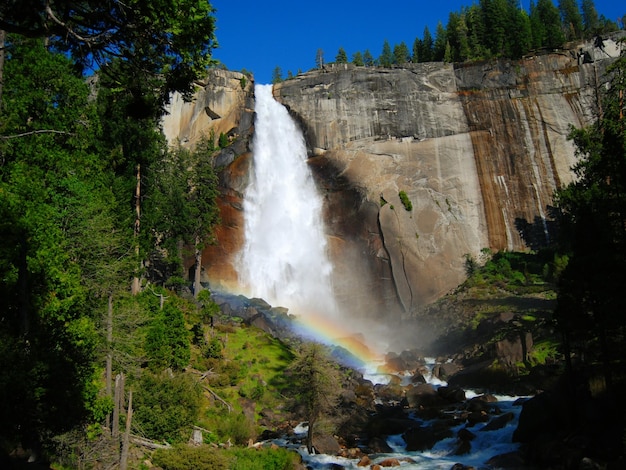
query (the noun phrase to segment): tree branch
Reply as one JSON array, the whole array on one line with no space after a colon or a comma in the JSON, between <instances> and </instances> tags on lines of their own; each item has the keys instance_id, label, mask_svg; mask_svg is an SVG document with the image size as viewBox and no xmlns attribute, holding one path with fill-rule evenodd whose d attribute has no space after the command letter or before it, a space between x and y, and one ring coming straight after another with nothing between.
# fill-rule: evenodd
<instances>
[{"instance_id":1,"label":"tree branch","mask_svg":"<svg viewBox=\"0 0 626 470\"><path fill-rule=\"evenodd\" d=\"M50 133L55 134L68 135L72 136L76 134L64 131L48 129L42 129L40 130L36 130L22 133L18 134L4 136L0 136L0 139L4 140L8 140L27 136L31 135L40 134Z\"/></svg>"}]
</instances>

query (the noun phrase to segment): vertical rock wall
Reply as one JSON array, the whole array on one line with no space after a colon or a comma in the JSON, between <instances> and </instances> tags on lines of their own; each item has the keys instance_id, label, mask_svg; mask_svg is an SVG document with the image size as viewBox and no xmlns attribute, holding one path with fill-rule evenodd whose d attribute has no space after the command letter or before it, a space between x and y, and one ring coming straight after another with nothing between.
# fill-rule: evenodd
<instances>
[{"instance_id":1,"label":"vertical rock wall","mask_svg":"<svg viewBox=\"0 0 626 470\"><path fill-rule=\"evenodd\" d=\"M520 250L543 246L550 238L550 207L554 190L573 179L574 148L567 138L570 126L585 126L593 121L606 67L619 52L617 44L606 40L602 48L587 44L573 50L514 61L493 61L454 66L440 63L414 64L401 69L364 68L348 65L305 73L274 86L274 95L302 125L309 150L311 164L325 198L327 228L335 269L335 284L341 304L359 316L395 319L441 297L465 279L465 255L478 257L482 248ZM242 196L247 183L250 160L249 145L253 130L253 85L236 72L212 71L191 104L175 100L163 126L170 141L178 140L190 147L202 136L227 134L232 142L214 160L220 170L222 223L217 232L218 244L204 251L205 279L226 287L237 280L233 262L243 240ZM401 191L409 197L410 208L400 200Z\"/></svg>"},{"instance_id":2,"label":"vertical rock wall","mask_svg":"<svg viewBox=\"0 0 626 470\"><path fill-rule=\"evenodd\" d=\"M359 246L362 256L372 258L370 278L378 279L379 298L389 299L395 294L403 312L409 312L441 296L464 280L465 255L477 257L483 247L495 250L523 250L544 245L550 240L550 213L553 191L574 178L570 169L575 161L574 146L566 139L571 126L590 125L596 111L605 68L620 51L610 39L600 48L587 44L573 50L514 61L494 61L455 66L435 63L410 65L401 69L366 68L343 65L303 74L275 86L275 95L303 125L312 159L324 159L351 188L353 202L345 217L338 202L345 190L335 195L332 186L326 187L327 199L336 209L327 221L338 246ZM353 272L353 254L336 249L335 258L339 278L348 280ZM368 296L370 280L359 286L355 280L343 294L349 303ZM413 209L406 210L399 197L401 190L407 194ZM353 217L359 210L374 212L378 209L378 217ZM384 315L385 304L367 303ZM356 226L347 231L345 220L352 220Z\"/></svg>"}]
</instances>

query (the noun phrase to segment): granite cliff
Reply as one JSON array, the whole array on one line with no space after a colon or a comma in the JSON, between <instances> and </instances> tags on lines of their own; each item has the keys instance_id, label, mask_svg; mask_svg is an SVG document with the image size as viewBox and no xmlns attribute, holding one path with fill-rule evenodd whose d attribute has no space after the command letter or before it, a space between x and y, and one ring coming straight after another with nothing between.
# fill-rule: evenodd
<instances>
[{"instance_id":1,"label":"granite cliff","mask_svg":"<svg viewBox=\"0 0 626 470\"><path fill-rule=\"evenodd\" d=\"M609 38L601 44L581 44L569 50L535 56L518 61L497 60L480 63L454 65L438 63L415 64L395 69L368 68L343 65L309 72L275 85L274 95L301 124L309 151L311 163L326 201L326 221L336 273L336 284L340 300L363 317L411 312L445 294L464 280L465 255L478 257L482 248L497 250L522 250L547 244L551 238L550 212L553 190L573 179L574 148L567 138L569 127L589 125L595 114L606 68L619 53L618 45ZM232 145L222 150L215 163L222 169L223 197L221 203L223 225L218 232L219 246L208 249L205 258L207 279L224 285L237 280L231 264L241 242L241 200L250 159L249 139L252 134L253 90L240 73L215 71L200 88L194 103L174 106L164 125L169 138L192 141L198 134L225 133L231 137Z\"/></svg>"}]
</instances>

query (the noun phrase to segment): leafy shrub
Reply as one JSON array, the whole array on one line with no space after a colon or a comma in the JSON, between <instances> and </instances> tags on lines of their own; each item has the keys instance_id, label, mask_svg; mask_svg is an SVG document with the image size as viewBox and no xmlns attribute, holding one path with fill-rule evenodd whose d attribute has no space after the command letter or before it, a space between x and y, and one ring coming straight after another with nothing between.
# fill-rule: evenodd
<instances>
[{"instance_id":1,"label":"leafy shrub","mask_svg":"<svg viewBox=\"0 0 626 470\"><path fill-rule=\"evenodd\" d=\"M206 358L219 359L223 358L223 346L221 341L218 337L214 337L203 347L203 356Z\"/></svg>"},{"instance_id":2,"label":"leafy shrub","mask_svg":"<svg viewBox=\"0 0 626 470\"><path fill-rule=\"evenodd\" d=\"M295 452L283 448L273 449L266 448L262 449L249 449L231 449L226 453L234 457L234 461L231 468L233 470L265 470L269 469L276 470L294 470L301 460L299 455Z\"/></svg>"},{"instance_id":3,"label":"leafy shrub","mask_svg":"<svg viewBox=\"0 0 626 470\"><path fill-rule=\"evenodd\" d=\"M412 204L405 191L400 191L399 193L399 197L406 211L412 211Z\"/></svg>"},{"instance_id":4,"label":"leafy shrub","mask_svg":"<svg viewBox=\"0 0 626 470\"><path fill-rule=\"evenodd\" d=\"M160 375L146 373L140 380L133 396L135 412L134 416L139 428L145 433L146 437L157 440L165 440L169 442L180 442L188 439L190 434L190 428L195 422L199 414L202 396L199 384L190 377L182 374L171 376L166 374Z\"/></svg>"},{"instance_id":5,"label":"leafy shrub","mask_svg":"<svg viewBox=\"0 0 626 470\"><path fill-rule=\"evenodd\" d=\"M218 142L219 148L224 148L228 146L230 142L229 143L229 139L227 135L223 133L220 133L219 139Z\"/></svg>"},{"instance_id":6,"label":"leafy shrub","mask_svg":"<svg viewBox=\"0 0 626 470\"><path fill-rule=\"evenodd\" d=\"M234 459L225 453L207 446L193 447L185 445L178 445L171 449L167 450L163 449L156 450L152 456L152 462L157 466L167 470L186 470L190 469L199 470L207 470L226 469L231 468L231 463Z\"/></svg>"},{"instance_id":7,"label":"leafy shrub","mask_svg":"<svg viewBox=\"0 0 626 470\"><path fill-rule=\"evenodd\" d=\"M183 314L177 307L169 303L165 303L164 307L153 320L146 335L145 348L152 370L161 370L168 367L175 369L181 369L189 363L190 355L189 333L186 329Z\"/></svg>"}]
</instances>

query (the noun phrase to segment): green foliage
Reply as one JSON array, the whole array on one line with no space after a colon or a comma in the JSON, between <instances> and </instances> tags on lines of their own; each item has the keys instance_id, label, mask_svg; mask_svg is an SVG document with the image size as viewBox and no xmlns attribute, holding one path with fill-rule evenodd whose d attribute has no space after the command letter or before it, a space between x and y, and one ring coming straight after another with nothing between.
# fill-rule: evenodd
<instances>
[{"instance_id":1,"label":"green foliage","mask_svg":"<svg viewBox=\"0 0 626 470\"><path fill-rule=\"evenodd\" d=\"M385 67L391 67L394 59L391 47L388 41L385 39L383 46L381 54L378 60L380 66Z\"/></svg>"},{"instance_id":2,"label":"green foliage","mask_svg":"<svg viewBox=\"0 0 626 470\"><path fill-rule=\"evenodd\" d=\"M528 355L528 358L532 366L539 365L544 365L554 361L561 356L559 349L559 344L552 340L546 340L534 344Z\"/></svg>"},{"instance_id":3,"label":"green foliage","mask_svg":"<svg viewBox=\"0 0 626 470\"><path fill-rule=\"evenodd\" d=\"M240 78L240 85L242 90L245 90L247 83L247 79L245 75Z\"/></svg>"},{"instance_id":4,"label":"green foliage","mask_svg":"<svg viewBox=\"0 0 626 470\"><path fill-rule=\"evenodd\" d=\"M158 440L165 440L171 443L187 441L191 433L191 426L197 421L200 410L202 395L200 386L192 377L183 374L169 375L165 373L158 375L145 372L134 387L133 401L134 413L134 420L138 426L148 438Z\"/></svg>"},{"instance_id":5,"label":"green foliage","mask_svg":"<svg viewBox=\"0 0 626 470\"><path fill-rule=\"evenodd\" d=\"M232 449L227 451L227 455L233 456L235 460L230 468L233 470L291 470L299 467L300 457L296 452L281 448L276 449L266 448L260 449Z\"/></svg>"},{"instance_id":6,"label":"green foliage","mask_svg":"<svg viewBox=\"0 0 626 470\"><path fill-rule=\"evenodd\" d=\"M272 84L276 84L281 82L283 81L282 74L282 69L278 66L276 66L273 71L272 76Z\"/></svg>"},{"instance_id":7,"label":"green foliage","mask_svg":"<svg viewBox=\"0 0 626 470\"><path fill-rule=\"evenodd\" d=\"M577 148L578 161L574 168L577 179L557 192L556 202L561 212L562 246L569 255L569 261L560 276L558 304L555 314L558 324L568 341L586 343L601 337L602 357L604 361L611 361L613 345L622 345L626 321L623 313L626 307L622 291L626 281L626 144L626 128L623 115L624 104L623 97L626 90L626 56L623 51L621 57L609 67L610 83L602 97L602 115L593 125L584 129L572 129L570 136Z\"/></svg>"},{"instance_id":8,"label":"green foliage","mask_svg":"<svg viewBox=\"0 0 626 470\"><path fill-rule=\"evenodd\" d=\"M302 416L309 424L307 443L308 451L312 452L312 438L319 420L330 413L336 407L341 385L336 365L329 360L323 346L315 343L310 343L303 345L299 355L289 368L295 389L297 406Z\"/></svg>"},{"instance_id":9,"label":"green foliage","mask_svg":"<svg viewBox=\"0 0 626 470\"><path fill-rule=\"evenodd\" d=\"M360 51L358 51L353 54L352 59L352 63L356 66L364 66L365 64L364 60L363 55Z\"/></svg>"},{"instance_id":10,"label":"green foliage","mask_svg":"<svg viewBox=\"0 0 626 470\"><path fill-rule=\"evenodd\" d=\"M194 447L186 445L178 445L168 450L161 449L156 450L152 456L153 463L164 470L187 470L191 469L198 470L208 470L227 469L231 468L232 459L224 452L208 446Z\"/></svg>"},{"instance_id":11,"label":"green foliage","mask_svg":"<svg viewBox=\"0 0 626 470\"><path fill-rule=\"evenodd\" d=\"M406 211L412 211L413 206L405 191L400 191L399 193L399 197Z\"/></svg>"},{"instance_id":12,"label":"green foliage","mask_svg":"<svg viewBox=\"0 0 626 470\"><path fill-rule=\"evenodd\" d=\"M114 60L124 59L124 73L115 77L119 86L128 87L129 81L151 83L151 89L157 90L158 100L165 103L173 91L188 93L192 92L193 80L204 72L211 61L210 52L215 47L213 7L207 2L188 0L165 1L139 0L110 4L95 0L87 0L79 3L58 3L47 4L9 0L0 10L0 16L4 30L27 37L46 39L53 49L65 53L83 67L93 67L95 63L102 71Z\"/></svg>"},{"instance_id":13,"label":"green foliage","mask_svg":"<svg viewBox=\"0 0 626 470\"><path fill-rule=\"evenodd\" d=\"M299 463L300 457L296 452L281 448L275 449L264 448L258 449L238 449L220 450L208 446L194 447L183 445L178 445L168 450L156 450L152 457L153 463L165 470L186 470L191 469L206 470L294 470Z\"/></svg>"},{"instance_id":14,"label":"green foliage","mask_svg":"<svg viewBox=\"0 0 626 470\"><path fill-rule=\"evenodd\" d=\"M535 253L505 252L492 253L483 253L484 260L478 261L470 255L465 255L465 265L468 278L466 282L468 286L488 285L497 287L518 294L547 291L551 288L555 273L559 268L562 258L551 251Z\"/></svg>"},{"instance_id":15,"label":"green foliage","mask_svg":"<svg viewBox=\"0 0 626 470\"><path fill-rule=\"evenodd\" d=\"M97 143L101 135L101 122L89 97L89 88L65 56L48 52L41 40L27 40L11 35L7 38L3 86L3 103L0 116L0 152L2 163L0 175L0 294L3 304L3 314L0 320L0 336L3 377L0 381L0 414L5 425L0 431L0 438L7 435L14 439L24 435L39 436L67 430L88 417L97 409L94 359L98 339L95 325L104 290L115 289L120 281L120 268L125 250L123 242L113 231L116 202L109 189L111 174L97 155Z\"/></svg>"},{"instance_id":16,"label":"green foliage","mask_svg":"<svg viewBox=\"0 0 626 470\"><path fill-rule=\"evenodd\" d=\"M223 133L220 133L218 141L219 148L223 148L227 147L230 144L229 139L227 135Z\"/></svg>"},{"instance_id":17,"label":"green foliage","mask_svg":"<svg viewBox=\"0 0 626 470\"><path fill-rule=\"evenodd\" d=\"M179 370L188 365L190 358L190 332L186 329L184 318L182 313L175 305L165 302L163 309L155 317L151 322L146 337L145 348L151 369L156 370L161 370L169 367L175 370Z\"/></svg>"},{"instance_id":18,"label":"green foliage","mask_svg":"<svg viewBox=\"0 0 626 470\"><path fill-rule=\"evenodd\" d=\"M348 63L348 59L347 54L344 48L340 47L336 56L335 60L337 64L344 64Z\"/></svg>"}]
</instances>

